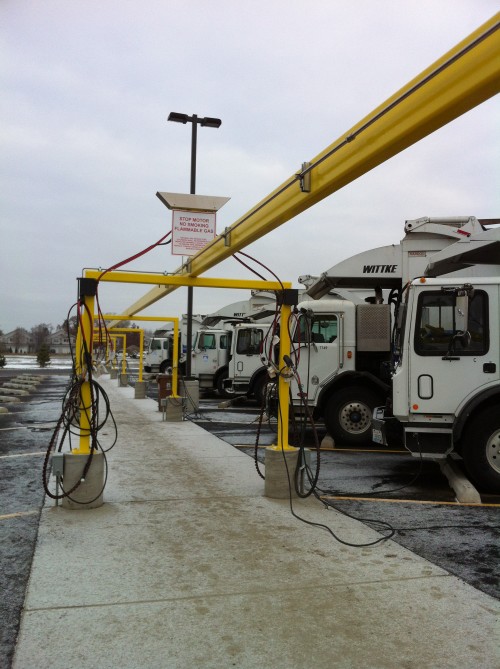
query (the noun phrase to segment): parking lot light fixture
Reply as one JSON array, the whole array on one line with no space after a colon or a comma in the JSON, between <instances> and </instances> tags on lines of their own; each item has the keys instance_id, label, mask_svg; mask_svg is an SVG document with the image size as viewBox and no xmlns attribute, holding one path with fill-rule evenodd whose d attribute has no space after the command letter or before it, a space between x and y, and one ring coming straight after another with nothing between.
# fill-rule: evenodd
<instances>
[{"instance_id":1,"label":"parking lot light fixture","mask_svg":"<svg viewBox=\"0 0 500 669\"><path fill-rule=\"evenodd\" d=\"M196 163L197 141L197 128L198 124L204 127L219 128L221 124L221 119L210 117L199 117L195 114L190 116L186 114L174 112L169 112L168 121L176 122L184 124L188 123L192 123L191 158L191 166L190 175L191 179L190 188L190 194L195 194L196 190ZM192 327L193 301L193 288L188 286L187 320L186 347L186 367L185 372L188 380L191 376Z\"/></svg>"}]
</instances>

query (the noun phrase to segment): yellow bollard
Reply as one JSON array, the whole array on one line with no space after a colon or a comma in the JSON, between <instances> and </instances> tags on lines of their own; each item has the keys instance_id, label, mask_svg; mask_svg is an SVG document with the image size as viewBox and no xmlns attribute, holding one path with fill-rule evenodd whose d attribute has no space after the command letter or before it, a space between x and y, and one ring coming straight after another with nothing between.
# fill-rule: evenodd
<instances>
[{"instance_id":1,"label":"yellow bollard","mask_svg":"<svg viewBox=\"0 0 500 669\"><path fill-rule=\"evenodd\" d=\"M80 398L80 432L79 447L71 452L78 454L90 454L90 448L92 412L92 394L91 385L89 379L89 371L88 366L91 365L93 344L93 325L94 295L84 295L77 337L76 366L76 372L78 377L81 381Z\"/></svg>"},{"instance_id":2,"label":"yellow bollard","mask_svg":"<svg viewBox=\"0 0 500 669\"><path fill-rule=\"evenodd\" d=\"M269 447L270 450L287 451L297 451L295 447L289 445L288 441L289 431L289 381L280 373L278 381L278 396L279 400L278 417L277 444ZM290 356L291 342L288 327L288 323L291 313L291 307L284 304L281 309L280 328L280 339L278 368L284 364L284 356Z\"/></svg>"}]
</instances>

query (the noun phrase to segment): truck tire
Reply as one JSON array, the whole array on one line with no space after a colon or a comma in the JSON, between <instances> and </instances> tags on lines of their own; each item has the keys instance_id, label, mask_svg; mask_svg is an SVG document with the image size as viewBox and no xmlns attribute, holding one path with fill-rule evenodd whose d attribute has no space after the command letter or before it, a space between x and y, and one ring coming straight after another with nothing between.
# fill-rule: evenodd
<instances>
[{"instance_id":1,"label":"truck tire","mask_svg":"<svg viewBox=\"0 0 500 669\"><path fill-rule=\"evenodd\" d=\"M159 370L161 374L169 373L168 370L170 367L169 363L167 360L163 360L161 364L160 365Z\"/></svg>"},{"instance_id":2,"label":"truck tire","mask_svg":"<svg viewBox=\"0 0 500 669\"><path fill-rule=\"evenodd\" d=\"M472 419L465 429L462 438L462 455L467 473L482 492L500 493L500 415L497 405L486 409Z\"/></svg>"},{"instance_id":3,"label":"truck tire","mask_svg":"<svg viewBox=\"0 0 500 669\"><path fill-rule=\"evenodd\" d=\"M228 370L226 369L219 373L216 379L216 389L219 396L223 398L228 399L234 397L234 391L224 387L224 381L228 376Z\"/></svg>"},{"instance_id":4,"label":"truck tire","mask_svg":"<svg viewBox=\"0 0 500 669\"><path fill-rule=\"evenodd\" d=\"M371 443L371 420L374 408L383 403L383 398L369 389L357 386L350 386L333 393L327 401L324 410L324 421L330 435L338 442L342 444L359 445L366 445Z\"/></svg>"},{"instance_id":5,"label":"truck tire","mask_svg":"<svg viewBox=\"0 0 500 669\"><path fill-rule=\"evenodd\" d=\"M256 379L253 385L252 393L259 407L262 407L265 397L264 397L266 385L270 381L269 377L267 373L263 373Z\"/></svg>"}]
</instances>

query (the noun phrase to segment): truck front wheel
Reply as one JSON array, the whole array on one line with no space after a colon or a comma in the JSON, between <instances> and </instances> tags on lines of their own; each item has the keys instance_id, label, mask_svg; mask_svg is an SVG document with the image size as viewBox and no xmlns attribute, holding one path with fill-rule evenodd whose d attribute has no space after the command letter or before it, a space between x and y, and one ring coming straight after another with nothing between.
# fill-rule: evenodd
<instances>
[{"instance_id":1,"label":"truck front wheel","mask_svg":"<svg viewBox=\"0 0 500 669\"><path fill-rule=\"evenodd\" d=\"M230 388L224 388L224 381L228 376L228 370L226 369L219 373L215 383L217 392L220 397L228 399L234 397L234 391Z\"/></svg>"},{"instance_id":2,"label":"truck front wheel","mask_svg":"<svg viewBox=\"0 0 500 669\"><path fill-rule=\"evenodd\" d=\"M469 423L464 431L462 442L462 455L467 473L482 492L500 493L500 415L497 407L491 407L484 410Z\"/></svg>"},{"instance_id":3,"label":"truck front wheel","mask_svg":"<svg viewBox=\"0 0 500 669\"><path fill-rule=\"evenodd\" d=\"M170 365L168 360L164 360L160 365L159 370L161 374L171 373L171 369L169 373L169 371Z\"/></svg>"},{"instance_id":4,"label":"truck front wheel","mask_svg":"<svg viewBox=\"0 0 500 669\"><path fill-rule=\"evenodd\" d=\"M330 435L338 442L342 444L359 445L366 445L371 443L371 420L374 408L383 402L381 397L369 389L354 386L344 388L332 394L326 403L324 413L325 424Z\"/></svg>"},{"instance_id":5,"label":"truck front wheel","mask_svg":"<svg viewBox=\"0 0 500 669\"><path fill-rule=\"evenodd\" d=\"M253 385L253 391L252 393L259 407L260 407L264 404L266 387L270 379L267 373L263 373L256 379Z\"/></svg>"}]
</instances>

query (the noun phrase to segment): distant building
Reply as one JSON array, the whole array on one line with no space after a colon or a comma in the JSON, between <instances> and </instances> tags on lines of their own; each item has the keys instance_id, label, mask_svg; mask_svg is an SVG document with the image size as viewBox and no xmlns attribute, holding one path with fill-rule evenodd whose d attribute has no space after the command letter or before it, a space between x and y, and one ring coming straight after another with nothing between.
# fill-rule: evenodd
<instances>
[{"instance_id":1,"label":"distant building","mask_svg":"<svg viewBox=\"0 0 500 669\"><path fill-rule=\"evenodd\" d=\"M1 336L0 340L3 350L10 353L30 353L33 345L33 338L27 330L23 328L16 328L15 330Z\"/></svg>"},{"instance_id":2,"label":"distant building","mask_svg":"<svg viewBox=\"0 0 500 669\"><path fill-rule=\"evenodd\" d=\"M37 353L36 346L33 335L23 328L16 328L15 330L0 336L0 347L4 352L18 354ZM48 335L46 342L51 354L69 354L75 347L75 338L71 336L71 347L67 332L65 329L59 329Z\"/></svg>"},{"instance_id":3,"label":"distant building","mask_svg":"<svg viewBox=\"0 0 500 669\"><path fill-rule=\"evenodd\" d=\"M68 337L67 331L64 329L58 329L53 333L49 335L48 342L49 349L51 353L58 354L68 354L75 349L75 338L71 336L71 346Z\"/></svg>"}]
</instances>

